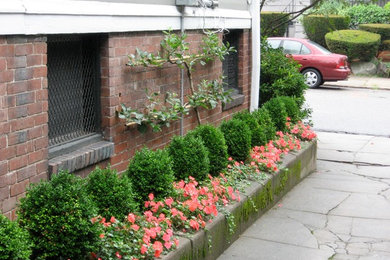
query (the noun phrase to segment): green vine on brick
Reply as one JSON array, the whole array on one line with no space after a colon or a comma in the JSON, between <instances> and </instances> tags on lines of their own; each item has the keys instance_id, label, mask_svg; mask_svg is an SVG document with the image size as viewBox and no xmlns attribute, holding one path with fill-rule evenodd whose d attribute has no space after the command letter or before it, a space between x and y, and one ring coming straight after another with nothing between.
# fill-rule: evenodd
<instances>
[{"instance_id":1,"label":"green vine on brick","mask_svg":"<svg viewBox=\"0 0 390 260\"><path fill-rule=\"evenodd\" d=\"M148 102L142 110L126 107L123 103L118 116L129 123L134 122L141 126L139 129L144 130L144 126L150 125L154 131L161 131L161 126L169 126L171 122L177 120L184 115L188 115L190 108L194 109L196 113L198 124L202 124L198 108L202 107L206 109L214 109L220 102L224 104L231 101L231 91L223 89L223 76L215 80L203 80L195 87L193 81L193 74L195 67L199 64L203 66L212 61L218 59L222 61L227 54L237 51L228 44L221 43L217 34L209 32L203 37L201 47L196 53L190 52L190 44L186 41L187 35L183 33L179 35L170 31L164 31L165 37L160 43L162 51L155 54L137 49L135 55L129 55L128 66L160 67L167 63L176 65L180 68L185 70L189 81L191 94L186 96L188 101L182 104L178 98L176 93L167 92L165 100L162 99L160 93L156 92L148 96Z\"/></svg>"}]
</instances>

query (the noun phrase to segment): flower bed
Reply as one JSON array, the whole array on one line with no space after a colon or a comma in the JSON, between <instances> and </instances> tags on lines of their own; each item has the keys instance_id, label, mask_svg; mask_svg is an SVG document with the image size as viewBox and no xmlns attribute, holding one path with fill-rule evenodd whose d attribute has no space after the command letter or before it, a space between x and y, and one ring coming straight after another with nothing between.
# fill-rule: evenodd
<instances>
[{"instance_id":1,"label":"flower bed","mask_svg":"<svg viewBox=\"0 0 390 260\"><path fill-rule=\"evenodd\" d=\"M175 195L162 200L155 200L154 195L149 193L149 200L145 202L143 216L131 212L123 223L113 217L108 223L105 219L94 218L92 222L99 222L104 229L100 236L104 245L98 253L91 253L94 259L144 259L152 257L159 257L166 253L174 251L163 258L170 259L192 259L215 258L251 223L262 213L277 201L281 196L301 179L303 170L304 175L315 169L315 142L304 142L302 151L302 141L315 139L316 135L308 127L299 122L293 125L287 122L287 133L277 132L277 138L270 141L267 145L253 148L248 162L236 162L231 157L226 173L216 177L209 176L209 180L199 183L191 177L186 181L182 180L173 184L176 191Z\"/></svg>"}]
</instances>

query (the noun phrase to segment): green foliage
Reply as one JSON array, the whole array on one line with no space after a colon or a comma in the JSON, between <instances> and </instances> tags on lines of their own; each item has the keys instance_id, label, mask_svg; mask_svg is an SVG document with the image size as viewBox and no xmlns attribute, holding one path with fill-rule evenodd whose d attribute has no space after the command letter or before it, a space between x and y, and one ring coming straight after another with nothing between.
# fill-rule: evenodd
<instances>
[{"instance_id":1,"label":"green foliage","mask_svg":"<svg viewBox=\"0 0 390 260\"><path fill-rule=\"evenodd\" d=\"M192 73L197 65L203 66L212 61L218 59L222 61L227 54L237 51L228 44L221 42L217 34L210 32L206 32L197 54L190 50L188 41L186 42L187 35L183 33L179 35L169 30L164 32L165 37L161 42L162 53L154 54L137 49L136 55L130 54L127 66L142 66L147 67L151 66L160 67L167 63L176 65L180 68L186 70L186 74L190 83L191 95L187 95L188 103L182 104L175 93L167 92L166 95L165 103L161 101L160 93L153 93L153 95L148 97L148 101L140 111L122 104L122 110L118 116L130 123L135 122L141 127L137 128L142 132L148 124L156 131L161 131L162 126L170 126L171 122L179 119L181 114L188 115L190 106L195 110L199 125L201 122L198 107L202 107L208 109L214 109L221 101L222 105L231 100L231 92L223 88L222 80L203 80L196 88L193 84L193 78Z\"/></svg>"},{"instance_id":2,"label":"green foliage","mask_svg":"<svg viewBox=\"0 0 390 260\"><path fill-rule=\"evenodd\" d=\"M347 55L350 60L357 59L364 61L368 61L372 59L377 53L381 40L381 38L379 34L372 33L364 31L356 30L339 30L341 31L336 31L326 34L325 38L327 45L332 52L337 53L343 54Z\"/></svg>"},{"instance_id":3,"label":"green foliage","mask_svg":"<svg viewBox=\"0 0 390 260\"><path fill-rule=\"evenodd\" d=\"M136 199L140 204L149 199L148 196L152 192L157 199L163 199L172 193L173 189L174 173L172 169L172 161L167 150L159 150L153 151L147 148L143 148L142 150L136 152L134 156L131 160L128 168L127 175L133 185L133 189L136 195Z\"/></svg>"},{"instance_id":4,"label":"green foliage","mask_svg":"<svg viewBox=\"0 0 390 260\"><path fill-rule=\"evenodd\" d=\"M285 96L280 96L282 97L278 97L283 103L286 109L287 116L290 117L292 123L295 123L301 120L301 112L294 98Z\"/></svg>"},{"instance_id":5,"label":"green foliage","mask_svg":"<svg viewBox=\"0 0 390 260\"><path fill-rule=\"evenodd\" d=\"M350 18L348 16L332 15L326 15L314 14L312 15L308 15L303 17L303 24L305 32L309 39L325 47L326 47L325 36L328 32L331 32L336 30L349 29Z\"/></svg>"},{"instance_id":6,"label":"green foliage","mask_svg":"<svg viewBox=\"0 0 390 260\"><path fill-rule=\"evenodd\" d=\"M31 243L28 232L24 230L15 222L8 219L4 215L0 214L0 260L18 260L29 259L32 252L31 249L32 244Z\"/></svg>"},{"instance_id":7,"label":"green foliage","mask_svg":"<svg viewBox=\"0 0 390 260\"><path fill-rule=\"evenodd\" d=\"M272 98L279 96L291 96L297 98L298 105L301 107L304 102L304 93L308 86L304 82L304 77L299 71L299 64L293 60L286 57L280 49L273 49L268 45L264 39L263 39L261 47L261 72L260 95L260 106Z\"/></svg>"},{"instance_id":8,"label":"green foliage","mask_svg":"<svg viewBox=\"0 0 390 260\"><path fill-rule=\"evenodd\" d=\"M381 39L382 41L390 39L390 24L360 24L359 27L360 30L362 30L374 33L381 35Z\"/></svg>"},{"instance_id":9,"label":"green foliage","mask_svg":"<svg viewBox=\"0 0 390 260\"><path fill-rule=\"evenodd\" d=\"M18 214L20 225L29 232L33 243L33 259L43 259L83 259L96 247L98 240L99 230L97 225L91 223L91 218L97 215L96 207L86 190L84 182L82 179L66 172L61 172L52 176L51 181L41 181L40 183L31 185L28 189L25 198L22 198Z\"/></svg>"},{"instance_id":10,"label":"green foliage","mask_svg":"<svg viewBox=\"0 0 390 260\"><path fill-rule=\"evenodd\" d=\"M310 14L324 15L336 15L340 13L340 11L349 6L348 2L347 2L343 0L325 0L327 1L323 1L318 5L310 11Z\"/></svg>"},{"instance_id":11,"label":"green foliage","mask_svg":"<svg viewBox=\"0 0 390 260\"><path fill-rule=\"evenodd\" d=\"M209 166L210 162L208 156L208 151L206 147L205 147L201 138L196 138L191 135L186 135L185 137L175 136L172 140L168 148L168 151L172 159L173 163L173 169L177 180L182 180L187 178L190 176L194 177L196 180L200 181L205 180L209 171Z\"/></svg>"},{"instance_id":12,"label":"green foliage","mask_svg":"<svg viewBox=\"0 0 390 260\"><path fill-rule=\"evenodd\" d=\"M389 2L384 5L384 9L385 9L390 11L390 2Z\"/></svg>"},{"instance_id":13,"label":"green foliage","mask_svg":"<svg viewBox=\"0 0 390 260\"><path fill-rule=\"evenodd\" d=\"M363 24L380 23L384 24L390 22L390 10L381 7L375 4L371 4L367 5L364 4L354 5L344 9L340 14L348 16L351 18L350 24L350 28L356 29L358 25Z\"/></svg>"},{"instance_id":14,"label":"green foliage","mask_svg":"<svg viewBox=\"0 0 390 260\"><path fill-rule=\"evenodd\" d=\"M386 40L382 42L381 49L384 50L390 50L390 40Z\"/></svg>"},{"instance_id":15,"label":"green foliage","mask_svg":"<svg viewBox=\"0 0 390 260\"><path fill-rule=\"evenodd\" d=\"M269 112L265 107L263 107L251 113L253 114L253 115L256 119L258 123L264 130L266 135L267 141L274 139L276 133L276 129Z\"/></svg>"},{"instance_id":16,"label":"green foliage","mask_svg":"<svg viewBox=\"0 0 390 260\"><path fill-rule=\"evenodd\" d=\"M245 161L248 157L250 152L251 146L251 132L248 126L241 121L236 119L231 119L233 120L225 121L221 124L220 128L224 135L228 149L228 153L234 160L239 161Z\"/></svg>"},{"instance_id":17,"label":"green foliage","mask_svg":"<svg viewBox=\"0 0 390 260\"><path fill-rule=\"evenodd\" d=\"M283 133L286 129L286 122L287 114L285 106L283 102L280 98L274 98L264 103L263 107L269 111L272 120L275 126L277 131L282 131Z\"/></svg>"},{"instance_id":18,"label":"green foliage","mask_svg":"<svg viewBox=\"0 0 390 260\"><path fill-rule=\"evenodd\" d=\"M262 36L271 37L282 37L286 33L288 26L288 21L290 17L287 13L281 12L274 12L262 11L260 15L261 21L261 34ZM273 27L277 27L275 28L273 30Z\"/></svg>"},{"instance_id":19,"label":"green foliage","mask_svg":"<svg viewBox=\"0 0 390 260\"><path fill-rule=\"evenodd\" d=\"M242 121L242 123L246 124L249 128L251 132L251 147L264 145L268 142L266 134L265 129L265 128L260 127L256 119L252 114L247 111L243 111L233 115L233 119L237 119Z\"/></svg>"},{"instance_id":20,"label":"green foliage","mask_svg":"<svg viewBox=\"0 0 390 260\"><path fill-rule=\"evenodd\" d=\"M134 195L131 182L126 176L120 177L117 175L116 171L109 168L103 169L97 168L88 175L86 188L98 208L98 214L107 219L113 216L119 219L123 219L128 214L137 210L137 205L134 200Z\"/></svg>"},{"instance_id":21,"label":"green foliage","mask_svg":"<svg viewBox=\"0 0 390 260\"><path fill-rule=\"evenodd\" d=\"M200 125L186 135L192 135L202 139L203 143L208 150L208 155L210 163L210 174L214 176L218 176L221 171L227 167L228 159L227 147L224 136L220 129L215 127L211 125Z\"/></svg>"}]
</instances>

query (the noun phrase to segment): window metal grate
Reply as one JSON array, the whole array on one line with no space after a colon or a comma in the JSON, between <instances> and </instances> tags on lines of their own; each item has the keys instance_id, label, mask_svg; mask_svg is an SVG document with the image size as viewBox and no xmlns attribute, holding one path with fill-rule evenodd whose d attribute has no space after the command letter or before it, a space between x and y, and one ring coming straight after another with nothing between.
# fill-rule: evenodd
<instances>
[{"instance_id":1,"label":"window metal grate","mask_svg":"<svg viewBox=\"0 0 390 260\"><path fill-rule=\"evenodd\" d=\"M234 90L236 92L238 92L238 62L239 40L239 35L240 37L239 31L233 31L233 30L226 34L224 36L223 41L226 45L227 41L231 46L235 48L236 52L232 52L225 56L222 66L224 78L224 82L226 85L225 89L226 88Z\"/></svg>"},{"instance_id":2,"label":"window metal grate","mask_svg":"<svg viewBox=\"0 0 390 260\"><path fill-rule=\"evenodd\" d=\"M49 106L48 111L49 123L49 146L53 146L61 144L93 134L99 131L100 127L100 112L99 49L99 40L96 36L74 35L69 36L56 36L48 37L48 58L47 62L48 74L48 100Z\"/></svg>"}]
</instances>

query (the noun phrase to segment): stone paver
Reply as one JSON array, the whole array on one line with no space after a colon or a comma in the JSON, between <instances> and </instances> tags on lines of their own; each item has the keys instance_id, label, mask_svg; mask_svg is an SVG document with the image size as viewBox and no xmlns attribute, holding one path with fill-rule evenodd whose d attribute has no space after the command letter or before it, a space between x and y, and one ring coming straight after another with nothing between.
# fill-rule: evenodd
<instances>
[{"instance_id":1,"label":"stone paver","mask_svg":"<svg viewBox=\"0 0 390 260\"><path fill-rule=\"evenodd\" d=\"M323 133L319 133L319 141L317 170L300 183L292 190L273 208L257 221L229 248L220 256L219 260L230 259L241 259L314 260L331 259L335 260L352 259L363 260L390 259L390 139L381 137Z\"/></svg>"}]
</instances>

